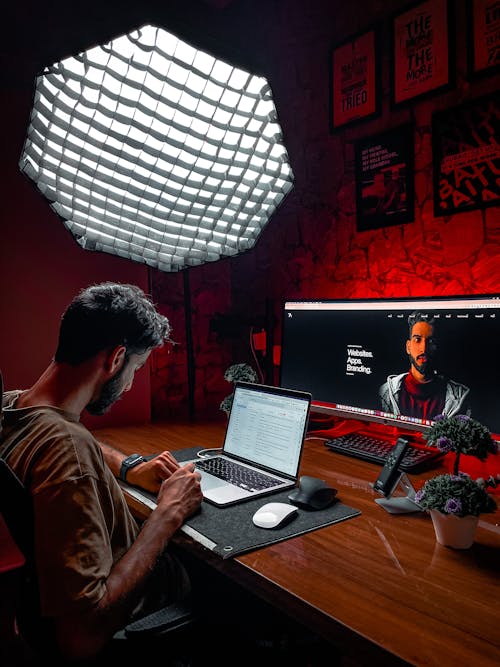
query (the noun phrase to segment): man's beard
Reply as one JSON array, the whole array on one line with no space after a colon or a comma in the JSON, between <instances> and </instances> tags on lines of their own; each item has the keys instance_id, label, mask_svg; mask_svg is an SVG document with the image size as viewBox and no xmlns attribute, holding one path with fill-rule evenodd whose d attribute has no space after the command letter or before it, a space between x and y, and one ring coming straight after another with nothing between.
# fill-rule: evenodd
<instances>
[{"instance_id":1,"label":"man's beard","mask_svg":"<svg viewBox=\"0 0 500 667\"><path fill-rule=\"evenodd\" d=\"M419 363L417 359L410 355L408 355L410 360L411 365L425 378L429 380L433 379L436 374L436 370L432 360L427 354L427 361Z\"/></svg>"},{"instance_id":2,"label":"man's beard","mask_svg":"<svg viewBox=\"0 0 500 667\"><path fill-rule=\"evenodd\" d=\"M121 378L126 364L124 364L120 371L116 375L103 385L99 397L86 406L86 410L93 415L101 415L108 411L113 404L121 398L122 394Z\"/></svg>"}]
</instances>

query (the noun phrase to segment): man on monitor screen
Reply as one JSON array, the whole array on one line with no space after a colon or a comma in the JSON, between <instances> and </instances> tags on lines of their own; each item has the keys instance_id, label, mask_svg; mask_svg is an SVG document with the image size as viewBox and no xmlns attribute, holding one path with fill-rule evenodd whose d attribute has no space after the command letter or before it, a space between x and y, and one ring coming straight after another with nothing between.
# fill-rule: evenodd
<instances>
[{"instance_id":1,"label":"man on monitor screen","mask_svg":"<svg viewBox=\"0 0 500 667\"><path fill-rule=\"evenodd\" d=\"M466 412L465 400L470 391L468 387L438 373L436 366L437 341L436 336L436 322L432 315L414 311L408 318L409 335L406 344L406 350L410 363L410 371L397 375L389 375L386 382L379 389L381 408L384 412L431 420L438 414L452 415Z\"/></svg>"}]
</instances>

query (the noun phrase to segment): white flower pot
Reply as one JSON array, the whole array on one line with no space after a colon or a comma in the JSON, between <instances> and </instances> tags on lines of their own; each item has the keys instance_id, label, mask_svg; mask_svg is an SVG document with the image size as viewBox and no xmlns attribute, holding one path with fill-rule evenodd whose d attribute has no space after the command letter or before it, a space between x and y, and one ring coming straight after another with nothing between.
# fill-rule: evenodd
<instances>
[{"instance_id":1,"label":"white flower pot","mask_svg":"<svg viewBox=\"0 0 500 667\"><path fill-rule=\"evenodd\" d=\"M458 517L452 514L443 514L436 510L429 510L433 523L437 540L439 544L457 549L466 549L471 547L474 541L476 531L479 519L478 516L469 515L464 517Z\"/></svg>"}]
</instances>

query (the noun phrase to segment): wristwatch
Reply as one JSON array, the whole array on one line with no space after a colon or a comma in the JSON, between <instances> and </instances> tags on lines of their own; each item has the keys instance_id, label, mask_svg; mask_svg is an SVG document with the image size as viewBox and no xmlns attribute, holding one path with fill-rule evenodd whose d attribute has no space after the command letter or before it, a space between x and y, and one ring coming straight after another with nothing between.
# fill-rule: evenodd
<instances>
[{"instance_id":1,"label":"wristwatch","mask_svg":"<svg viewBox=\"0 0 500 667\"><path fill-rule=\"evenodd\" d=\"M119 475L119 479L124 482L126 482L126 477L129 470L134 467L146 460L142 455L135 453L130 455L123 460L121 464Z\"/></svg>"}]
</instances>

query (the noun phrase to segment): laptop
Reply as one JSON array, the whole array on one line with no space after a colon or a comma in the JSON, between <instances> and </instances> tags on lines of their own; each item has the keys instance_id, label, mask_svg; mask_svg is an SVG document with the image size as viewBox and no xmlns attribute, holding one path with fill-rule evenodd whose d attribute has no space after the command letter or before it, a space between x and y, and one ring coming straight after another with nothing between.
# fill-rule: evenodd
<instances>
[{"instance_id":1,"label":"laptop","mask_svg":"<svg viewBox=\"0 0 500 667\"><path fill-rule=\"evenodd\" d=\"M262 496L272 494L296 485L307 427L312 397L310 393L278 387L247 383L239 381L234 384L234 394L223 445L219 453L212 455L206 450L208 455L203 458L192 459L201 475L201 487L204 499L218 506L225 506Z\"/></svg>"}]
</instances>

